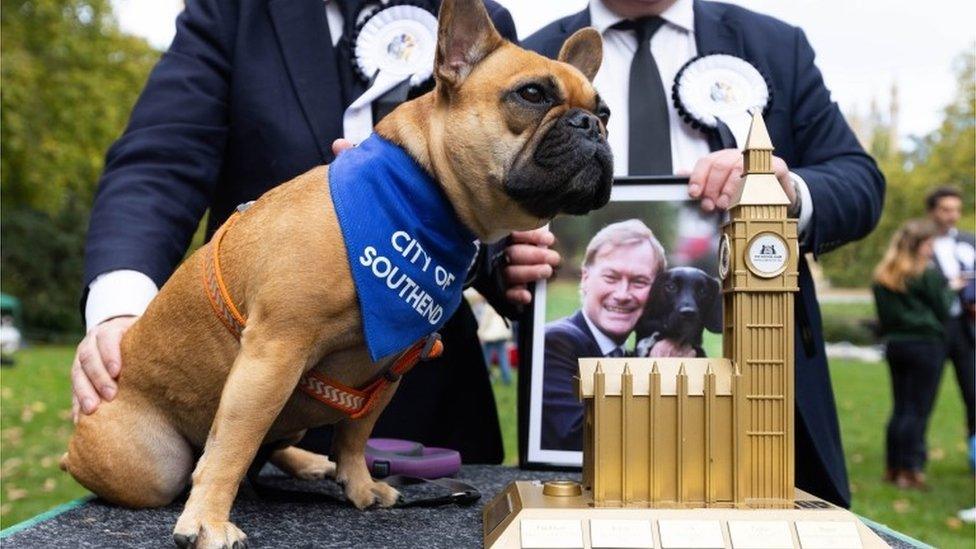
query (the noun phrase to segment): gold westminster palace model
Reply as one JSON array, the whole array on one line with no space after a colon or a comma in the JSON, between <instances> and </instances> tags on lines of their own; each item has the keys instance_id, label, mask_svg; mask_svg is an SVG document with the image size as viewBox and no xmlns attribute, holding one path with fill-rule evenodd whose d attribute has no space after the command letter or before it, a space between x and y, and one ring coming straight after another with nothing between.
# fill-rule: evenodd
<instances>
[{"instance_id":1,"label":"gold westminster palace model","mask_svg":"<svg viewBox=\"0 0 976 549\"><path fill-rule=\"evenodd\" d=\"M485 546L504 548L651 548L674 549L710 548L761 549L872 548L889 546L851 513L794 488L794 342L793 311L797 280L797 222L786 215L789 200L772 171L772 146L760 112L754 115L744 150L743 185L729 208L729 220L722 228L719 263L724 303L723 358L580 358L578 392L584 406L583 481L514 482L484 508Z\"/></svg>"}]
</instances>

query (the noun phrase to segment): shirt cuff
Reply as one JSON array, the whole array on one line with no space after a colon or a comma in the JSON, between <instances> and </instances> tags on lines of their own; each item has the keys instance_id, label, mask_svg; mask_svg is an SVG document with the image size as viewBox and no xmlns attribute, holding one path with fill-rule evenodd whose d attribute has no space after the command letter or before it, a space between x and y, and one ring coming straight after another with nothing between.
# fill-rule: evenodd
<instances>
[{"instance_id":1,"label":"shirt cuff","mask_svg":"<svg viewBox=\"0 0 976 549\"><path fill-rule=\"evenodd\" d=\"M796 184L796 188L800 196L800 210L798 218L798 236L802 242L807 232L807 229L811 222L814 206L808 186L804 179L799 175L792 171L788 173Z\"/></svg>"},{"instance_id":2,"label":"shirt cuff","mask_svg":"<svg viewBox=\"0 0 976 549\"><path fill-rule=\"evenodd\" d=\"M133 315L137 316L143 313L154 296L158 293L158 289L153 281L145 274L134 270L115 270L100 275L90 284L88 296L85 306L86 328L90 330L106 320L120 316Z\"/></svg>"}]
</instances>

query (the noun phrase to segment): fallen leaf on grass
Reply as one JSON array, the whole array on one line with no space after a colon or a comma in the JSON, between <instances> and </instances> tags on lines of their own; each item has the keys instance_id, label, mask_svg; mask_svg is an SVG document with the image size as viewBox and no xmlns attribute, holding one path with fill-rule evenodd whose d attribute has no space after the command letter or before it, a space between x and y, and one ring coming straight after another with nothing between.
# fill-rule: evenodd
<instances>
[{"instance_id":1,"label":"fallen leaf on grass","mask_svg":"<svg viewBox=\"0 0 976 549\"><path fill-rule=\"evenodd\" d=\"M22 499L28 495L27 490L11 486L7 490L7 501L16 501Z\"/></svg>"},{"instance_id":2,"label":"fallen leaf on grass","mask_svg":"<svg viewBox=\"0 0 976 549\"><path fill-rule=\"evenodd\" d=\"M66 421L70 420L72 417L72 413L71 409L64 409L60 411L59 410L58 415L59 419Z\"/></svg>"},{"instance_id":3,"label":"fallen leaf on grass","mask_svg":"<svg viewBox=\"0 0 976 549\"><path fill-rule=\"evenodd\" d=\"M43 468L50 468L56 464L60 456L54 455L50 456L46 456L41 459L40 463Z\"/></svg>"},{"instance_id":4,"label":"fallen leaf on grass","mask_svg":"<svg viewBox=\"0 0 976 549\"><path fill-rule=\"evenodd\" d=\"M20 418L23 423L27 423L31 421L34 416L34 412L30 406L25 406L22 411Z\"/></svg>"},{"instance_id":5,"label":"fallen leaf on grass","mask_svg":"<svg viewBox=\"0 0 976 549\"><path fill-rule=\"evenodd\" d=\"M952 530L958 530L962 528L963 522L959 518L955 517L949 517L944 521L947 527Z\"/></svg>"},{"instance_id":6,"label":"fallen leaf on grass","mask_svg":"<svg viewBox=\"0 0 976 549\"><path fill-rule=\"evenodd\" d=\"M23 460L19 458L10 458L5 460L0 468L0 475L5 477L14 473L22 464Z\"/></svg>"},{"instance_id":7,"label":"fallen leaf on grass","mask_svg":"<svg viewBox=\"0 0 976 549\"><path fill-rule=\"evenodd\" d=\"M46 411L47 406L45 402L41 401L34 401L30 406L32 410L36 413L41 413Z\"/></svg>"},{"instance_id":8,"label":"fallen leaf on grass","mask_svg":"<svg viewBox=\"0 0 976 549\"><path fill-rule=\"evenodd\" d=\"M854 463L858 464L863 462L864 458L863 454L858 453L854 453L853 455L852 453L851 459L852 463Z\"/></svg>"},{"instance_id":9,"label":"fallen leaf on grass","mask_svg":"<svg viewBox=\"0 0 976 549\"><path fill-rule=\"evenodd\" d=\"M851 482L849 490L850 489L851 494L856 494L859 490L860 489L859 484Z\"/></svg>"},{"instance_id":10,"label":"fallen leaf on grass","mask_svg":"<svg viewBox=\"0 0 976 549\"><path fill-rule=\"evenodd\" d=\"M41 489L45 492L50 492L55 489L57 485L57 481L53 478L46 478Z\"/></svg>"},{"instance_id":11,"label":"fallen leaf on grass","mask_svg":"<svg viewBox=\"0 0 976 549\"><path fill-rule=\"evenodd\" d=\"M944 449L940 447L933 447L928 454L929 458L933 461L940 461L944 459L946 455L946 453Z\"/></svg>"},{"instance_id":12,"label":"fallen leaf on grass","mask_svg":"<svg viewBox=\"0 0 976 549\"><path fill-rule=\"evenodd\" d=\"M8 399L12 397L13 396L13 392L11 388L9 387L3 387L0 391L0 396L4 399Z\"/></svg>"},{"instance_id":13,"label":"fallen leaf on grass","mask_svg":"<svg viewBox=\"0 0 976 549\"><path fill-rule=\"evenodd\" d=\"M897 499L892 502L892 507L896 513L903 514L907 512L911 509L911 504L909 500L905 499Z\"/></svg>"},{"instance_id":14,"label":"fallen leaf on grass","mask_svg":"<svg viewBox=\"0 0 976 549\"><path fill-rule=\"evenodd\" d=\"M1 431L0 432L0 436L7 441L15 446L19 445L22 440L23 432L23 427L10 427Z\"/></svg>"},{"instance_id":15,"label":"fallen leaf on grass","mask_svg":"<svg viewBox=\"0 0 976 549\"><path fill-rule=\"evenodd\" d=\"M11 504L2 504L4 505L0 505L0 515L2 515L6 514L11 510L12 506Z\"/></svg>"}]
</instances>

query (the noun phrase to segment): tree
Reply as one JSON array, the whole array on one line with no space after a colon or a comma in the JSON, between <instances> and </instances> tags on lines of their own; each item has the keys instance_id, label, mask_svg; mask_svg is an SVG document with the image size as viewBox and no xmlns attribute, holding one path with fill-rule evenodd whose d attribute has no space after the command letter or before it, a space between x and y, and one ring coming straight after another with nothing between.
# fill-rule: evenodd
<instances>
[{"instance_id":1,"label":"tree","mask_svg":"<svg viewBox=\"0 0 976 549\"><path fill-rule=\"evenodd\" d=\"M819 258L828 279L836 286L863 287L870 284L872 271L884 252L892 235L907 219L925 216L924 197L933 188L942 185L954 185L963 190L965 215L961 223L962 228L973 230L976 220L973 215L974 193L976 186L976 57L971 51L959 56L954 63L957 80L956 98L943 110L943 120L940 127L917 141L915 150L909 152L872 150L887 181L887 187L883 213L876 230L863 240L843 247Z\"/></svg>"},{"instance_id":2,"label":"tree","mask_svg":"<svg viewBox=\"0 0 976 549\"><path fill-rule=\"evenodd\" d=\"M58 331L79 330L78 300L85 229L90 205L108 146L122 131L132 107L158 55L144 40L121 33L108 0L5 0L0 3L0 143L0 208L4 214L0 222L4 291L22 297L28 328Z\"/></svg>"}]
</instances>

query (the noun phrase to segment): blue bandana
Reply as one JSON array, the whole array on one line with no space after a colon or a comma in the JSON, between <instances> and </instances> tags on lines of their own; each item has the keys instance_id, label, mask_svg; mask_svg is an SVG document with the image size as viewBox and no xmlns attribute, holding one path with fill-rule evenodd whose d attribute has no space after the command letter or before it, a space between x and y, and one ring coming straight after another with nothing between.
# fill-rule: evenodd
<instances>
[{"instance_id":1,"label":"blue bandana","mask_svg":"<svg viewBox=\"0 0 976 549\"><path fill-rule=\"evenodd\" d=\"M374 134L358 146L339 155L329 168L330 191L346 247L351 271L355 283L368 350L373 361L403 350L422 338L440 329L459 306L466 274L477 251L476 238L460 221L439 186L422 167L401 148Z\"/></svg>"}]
</instances>

